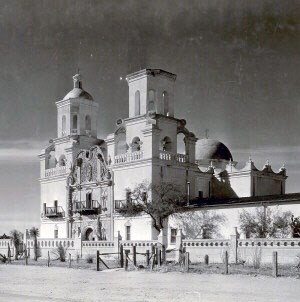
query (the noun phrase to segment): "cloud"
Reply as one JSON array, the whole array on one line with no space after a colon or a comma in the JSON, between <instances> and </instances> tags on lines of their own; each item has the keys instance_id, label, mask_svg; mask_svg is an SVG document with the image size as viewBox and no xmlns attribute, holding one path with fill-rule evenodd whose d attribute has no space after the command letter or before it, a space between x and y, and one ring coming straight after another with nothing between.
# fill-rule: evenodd
<instances>
[{"instance_id":1,"label":"cloud","mask_svg":"<svg viewBox=\"0 0 300 302\"><path fill-rule=\"evenodd\" d=\"M45 142L38 141L32 140L27 140L23 139L21 140L0 140L0 160L18 160L33 161L37 161L38 159L38 154L40 153L42 148L45 144Z\"/></svg>"}]
</instances>

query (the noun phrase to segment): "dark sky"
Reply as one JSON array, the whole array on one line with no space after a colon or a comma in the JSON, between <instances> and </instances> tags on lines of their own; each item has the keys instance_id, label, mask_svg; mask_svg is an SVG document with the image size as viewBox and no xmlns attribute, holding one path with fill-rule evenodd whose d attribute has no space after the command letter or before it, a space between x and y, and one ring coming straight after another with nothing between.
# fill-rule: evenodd
<instances>
[{"instance_id":1,"label":"dark sky","mask_svg":"<svg viewBox=\"0 0 300 302\"><path fill-rule=\"evenodd\" d=\"M4 214L0 214L0 220L10 216L7 228L12 226L11 221L17 220L16 212L21 210L38 223L39 207L38 164L35 156L44 143L56 135L56 112L55 101L60 100L72 87L72 76L79 68L84 80L84 87L100 104L98 123L99 136L103 137L114 130L116 119L128 116L128 88L125 79L126 74L144 68L162 68L178 75L175 91L175 109L177 118L187 118L189 128L201 139L205 134L205 129L209 129L210 137L223 141L232 152L234 159L245 162L250 154L260 169L265 160L269 158L276 171L285 160L289 176L288 191L298 191L300 171L299 117L300 75L300 42L299 35L300 1L232 1L168 1L164 0L156 1L49 1L4 1L0 2L0 92L0 153L1 205L10 200L10 206L4 205ZM26 191L29 185L31 194ZM10 196L11 190L17 191Z\"/></svg>"}]
</instances>

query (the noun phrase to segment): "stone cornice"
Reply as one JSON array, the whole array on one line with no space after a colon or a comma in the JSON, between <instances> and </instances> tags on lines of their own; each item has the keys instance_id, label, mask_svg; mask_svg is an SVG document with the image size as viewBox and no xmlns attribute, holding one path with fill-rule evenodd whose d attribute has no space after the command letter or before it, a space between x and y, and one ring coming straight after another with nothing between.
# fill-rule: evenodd
<instances>
[{"instance_id":1,"label":"stone cornice","mask_svg":"<svg viewBox=\"0 0 300 302\"><path fill-rule=\"evenodd\" d=\"M148 76L154 76L152 77L159 76L163 76L171 80L175 81L177 76L174 74L161 69L144 69L127 75L126 79L128 83L129 83L138 79L141 78Z\"/></svg>"},{"instance_id":2,"label":"stone cornice","mask_svg":"<svg viewBox=\"0 0 300 302\"><path fill-rule=\"evenodd\" d=\"M63 106L68 106L72 104L76 104L85 103L87 105L95 107L99 107L99 103L93 100L93 101L82 98L71 98L69 99L56 101L55 103L57 107L58 108L65 107Z\"/></svg>"}]
</instances>

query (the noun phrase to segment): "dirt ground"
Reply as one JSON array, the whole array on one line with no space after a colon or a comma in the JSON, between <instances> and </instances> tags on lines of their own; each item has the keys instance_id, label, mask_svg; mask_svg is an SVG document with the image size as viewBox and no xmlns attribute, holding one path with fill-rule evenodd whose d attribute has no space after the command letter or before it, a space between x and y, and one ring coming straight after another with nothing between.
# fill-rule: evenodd
<instances>
[{"instance_id":1,"label":"dirt ground","mask_svg":"<svg viewBox=\"0 0 300 302\"><path fill-rule=\"evenodd\" d=\"M71 269L59 267L49 267L10 265L0 265L0 301L193 301L197 302L224 301L268 301L277 302L287 301L291 302L299 300L300 290L300 279L292 278L273 278L266 276L232 275L188 273L172 272L164 273L141 271L132 271L126 272L122 269L98 272L94 270L78 269Z\"/></svg>"}]
</instances>

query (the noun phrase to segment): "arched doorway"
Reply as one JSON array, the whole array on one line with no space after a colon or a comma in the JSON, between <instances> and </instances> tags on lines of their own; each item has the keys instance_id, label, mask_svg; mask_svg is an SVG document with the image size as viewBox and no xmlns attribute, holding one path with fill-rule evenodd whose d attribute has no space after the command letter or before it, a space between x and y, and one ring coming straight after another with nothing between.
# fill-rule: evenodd
<instances>
[{"instance_id":1,"label":"arched doorway","mask_svg":"<svg viewBox=\"0 0 300 302\"><path fill-rule=\"evenodd\" d=\"M85 233L85 240L89 241L93 241L93 230L92 228L88 228Z\"/></svg>"}]
</instances>

